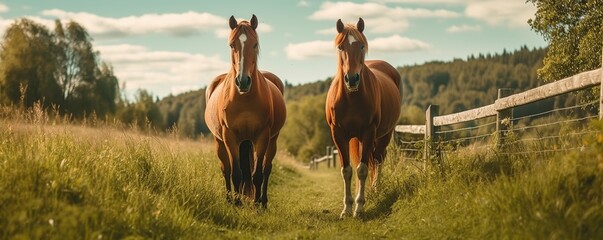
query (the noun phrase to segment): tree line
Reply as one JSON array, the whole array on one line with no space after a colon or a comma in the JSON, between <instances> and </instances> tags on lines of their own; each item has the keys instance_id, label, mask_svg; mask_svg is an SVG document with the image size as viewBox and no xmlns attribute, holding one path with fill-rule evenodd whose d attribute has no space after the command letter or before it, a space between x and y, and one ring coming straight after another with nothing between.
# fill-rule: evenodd
<instances>
[{"instance_id":1,"label":"tree line","mask_svg":"<svg viewBox=\"0 0 603 240\"><path fill-rule=\"evenodd\" d=\"M140 127L152 126L161 127L159 113L156 103L151 94L144 90L140 90L136 93L135 102L130 102L120 94L119 80L114 74L112 65L101 60L99 52L94 50L91 37L83 26L73 20L63 24L60 20L56 20L54 29L50 30L45 26L26 18L20 18L10 25L4 34L2 43L0 47L0 104L16 106L23 108L30 108L38 102L44 109L57 111L73 120L83 119L87 117L94 117L102 119L109 119L116 118L126 124L130 124Z\"/></svg>"}]
</instances>

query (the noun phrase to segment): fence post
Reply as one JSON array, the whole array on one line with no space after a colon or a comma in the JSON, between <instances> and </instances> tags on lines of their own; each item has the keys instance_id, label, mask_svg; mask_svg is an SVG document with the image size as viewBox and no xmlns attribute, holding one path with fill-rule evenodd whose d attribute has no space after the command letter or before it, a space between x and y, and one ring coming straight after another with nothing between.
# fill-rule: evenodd
<instances>
[{"instance_id":1,"label":"fence post","mask_svg":"<svg viewBox=\"0 0 603 240\"><path fill-rule=\"evenodd\" d=\"M602 64L601 71L601 75L600 92L599 109L599 120L603 120L603 50L602 48L602 52L601 63Z\"/></svg>"},{"instance_id":2,"label":"fence post","mask_svg":"<svg viewBox=\"0 0 603 240\"><path fill-rule=\"evenodd\" d=\"M325 156L330 156L330 150L331 146L326 146L326 152ZM327 168L330 168L331 163L331 159L327 158Z\"/></svg>"},{"instance_id":3,"label":"fence post","mask_svg":"<svg viewBox=\"0 0 603 240\"><path fill-rule=\"evenodd\" d=\"M509 130L512 126L513 108L501 110L497 112L496 126L497 142L497 146L499 149L504 145L504 141L507 135L505 130ZM498 95L497 100L511 95L512 90L508 88L498 89Z\"/></svg>"},{"instance_id":4,"label":"fence post","mask_svg":"<svg viewBox=\"0 0 603 240\"><path fill-rule=\"evenodd\" d=\"M426 111L426 118L425 145L424 150L425 148L424 156L426 163L432 157L430 156L434 154L434 143L435 131L435 127L433 123L433 118L439 115L439 106L437 105L430 105Z\"/></svg>"},{"instance_id":5,"label":"fence post","mask_svg":"<svg viewBox=\"0 0 603 240\"><path fill-rule=\"evenodd\" d=\"M337 164L336 166L338 152L336 147L334 146L333 145L331 151L330 155L331 153L331 158L333 162L333 168L336 168Z\"/></svg>"}]
</instances>

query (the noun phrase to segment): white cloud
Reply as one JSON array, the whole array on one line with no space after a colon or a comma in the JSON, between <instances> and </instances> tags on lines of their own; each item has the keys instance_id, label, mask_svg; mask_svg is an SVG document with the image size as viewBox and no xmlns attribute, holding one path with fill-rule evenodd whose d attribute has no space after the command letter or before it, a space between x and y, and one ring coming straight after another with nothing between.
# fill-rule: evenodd
<instances>
[{"instance_id":1,"label":"white cloud","mask_svg":"<svg viewBox=\"0 0 603 240\"><path fill-rule=\"evenodd\" d=\"M335 50L333 41L311 41L307 42L292 44L291 43L286 46L285 51L288 59L295 60L303 60L309 58L327 56L334 56Z\"/></svg>"},{"instance_id":2,"label":"white cloud","mask_svg":"<svg viewBox=\"0 0 603 240\"><path fill-rule=\"evenodd\" d=\"M4 13L9 11L9 7L6 5L2 3L0 3L0 13Z\"/></svg>"},{"instance_id":3,"label":"white cloud","mask_svg":"<svg viewBox=\"0 0 603 240\"><path fill-rule=\"evenodd\" d=\"M114 37L136 35L141 35L157 33L166 34L177 36L187 36L210 32L214 32L219 37L223 37L223 29L227 29L227 19L208 13L200 13L192 11L181 13L151 14L146 14L138 16L131 16L119 18L114 18L104 17L85 12L69 12L59 9L43 10L42 16L57 18L64 20L74 20L86 27L90 34L97 37ZM264 32L268 32L272 31L272 27L262 22L258 27L258 31Z\"/></svg>"},{"instance_id":4,"label":"white cloud","mask_svg":"<svg viewBox=\"0 0 603 240\"><path fill-rule=\"evenodd\" d=\"M224 61L218 56L208 56L183 52L161 51L153 51L138 45L121 44L119 45L110 45L98 46L95 48L101 52L101 58L105 61L109 62L113 65L115 74L121 82L126 82L126 91L132 93L138 88L147 89L161 89L165 92L155 92L156 95L176 94L184 91L196 89L206 85L218 74L228 71L229 67L228 61Z\"/></svg>"},{"instance_id":5,"label":"white cloud","mask_svg":"<svg viewBox=\"0 0 603 240\"><path fill-rule=\"evenodd\" d=\"M523 1L493 0L482 1L470 2L467 6L465 13L466 16L483 21L491 25L498 26L506 26L510 27L527 26L528 19L533 18L537 8L532 4L527 4Z\"/></svg>"},{"instance_id":6,"label":"white cloud","mask_svg":"<svg viewBox=\"0 0 603 240\"><path fill-rule=\"evenodd\" d=\"M365 31L376 33L387 33L404 31L409 28L409 23L406 19L401 19L396 21L386 18L373 18L365 21ZM330 35L335 36L336 32L336 25L334 20L332 27L318 30L314 32L321 35ZM358 21L356 20L348 23L354 24Z\"/></svg>"},{"instance_id":7,"label":"white cloud","mask_svg":"<svg viewBox=\"0 0 603 240\"><path fill-rule=\"evenodd\" d=\"M395 3L414 4L461 4L466 3L471 1L473 0L371 0L372 2L387 3Z\"/></svg>"},{"instance_id":8,"label":"white cloud","mask_svg":"<svg viewBox=\"0 0 603 240\"><path fill-rule=\"evenodd\" d=\"M308 1L304 0L302 0L298 2L298 6L303 7L308 7L310 4L309 5Z\"/></svg>"},{"instance_id":9,"label":"white cloud","mask_svg":"<svg viewBox=\"0 0 603 240\"><path fill-rule=\"evenodd\" d=\"M58 9L42 10L42 16L57 18L64 20L74 20L86 27L90 34L97 36L117 36L140 35L152 33L165 33L177 36L184 36L197 34L225 26L227 24L227 20L221 17L208 13L200 13L191 11L183 13L151 14L146 14L138 16L131 16L119 18L114 18L104 17L85 12L69 12Z\"/></svg>"},{"instance_id":10,"label":"white cloud","mask_svg":"<svg viewBox=\"0 0 603 240\"><path fill-rule=\"evenodd\" d=\"M432 47L428 44L419 40L402 37L398 35L393 35L393 36L369 40L369 52L383 52L387 53L398 52L408 52L428 49ZM293 44L289 44L285 49L286 54L288 59L295 60L303 60L318 57L334 57L336 52L333 41L312 41Z\"/></svg>"},{"instance_id":11,"label":"white cloud","mask_svg":"<svg viewBox=\"0 0 603 240\"><path fill-rule=\"evenodd\" d=\"M370 18L387 16L389 18L395 19L418 18L429 18L433 17L442 18L450 18L457 17L461 14L455 12L443 9L434 10L419 8L414 9L397 7L392 8L381 4L373 3L334 2L324 2L321 6L319 10L313 13L310 17L310 19L317 20L335 20L340 18L344 19L349 18L356 19L360 16L364 18Z\"/></svg>"},{"instance_id":12,"label":"white cloud","mask_svg":"<svg viewBox=\"0 0 603 240\"><path fill-rule=\"evenodd\" d=\"M431 48L430 45L422 41L399 36L400 35L393 35L393 36L381 38L376 38L369 41L369 52L373 51L378 52L407 52L414 51L423 50Z\"/></svg>"},{"instance_id":13,"label":"white cloud","mask_svg":"<svg viewBox=\"0 0 603 240\"><path fill-rule=\"evenodd\" d=\"M434 10L421 8L412 8L390 7L377 3L364 3L342 2L324 2L317 11L308 17L313 20L333 20L333 28L335 28L335 20L340 19L345 22L356 23L361 16L365 21L366 30L370 32L379 33L400 32L408 29L409 25L408 19L413 18L454 18L460 16L459 13L443 9L438 9ZM326 33L326 30L320 30L320 33Z\"/></svg>"},{"instance_id":14,"label":"white cloud","mask_svg":"<svg viewBox=\"0 0 603 240\"><path fill-rule=\"evenodd\" d=\"M447 32L452 33L468 32L475 31L481 31L481 26L477 25L453 25L446 29Z\"/></svg>"}]
</instances>

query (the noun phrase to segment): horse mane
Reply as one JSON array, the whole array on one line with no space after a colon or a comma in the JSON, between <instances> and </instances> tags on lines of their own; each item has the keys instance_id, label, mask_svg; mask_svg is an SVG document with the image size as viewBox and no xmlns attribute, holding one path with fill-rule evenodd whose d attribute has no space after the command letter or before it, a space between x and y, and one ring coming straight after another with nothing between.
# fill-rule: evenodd
<instances>
[{"instance_id":1,"label":"horse mane","mask_svg":"<svg viewBox=\"0 0 603 240\"><path fill-rule=\"evenodd\" d=\"M248 39L256 40L254 41L258 42L258 53L259 51L259 38L256 31L252 28L250 23L247 21L242 21L233 29L232 30L228 39L228 44L233 44L234 42L239 40L235 37L241 34L239 33L243 33L246 34Z\"/></svg>"},{"instance_id":2,"label":"horse mane","mask_svg":"<svg viewBox=\"0 0 603 240\"><path fill-rule=\"evenodd\" d=\"M336 46L337 46L343 43L343 42L346 38L348 34L352 34L352 36L356 39L360 41L364 44L365 48L364 47L365 55L368 51L368 43L366 37L361 32L357 30L356 26L352 24L346 24L342 32L337 34L334 41L335 45Z\"/></svg>"}]
</instances>

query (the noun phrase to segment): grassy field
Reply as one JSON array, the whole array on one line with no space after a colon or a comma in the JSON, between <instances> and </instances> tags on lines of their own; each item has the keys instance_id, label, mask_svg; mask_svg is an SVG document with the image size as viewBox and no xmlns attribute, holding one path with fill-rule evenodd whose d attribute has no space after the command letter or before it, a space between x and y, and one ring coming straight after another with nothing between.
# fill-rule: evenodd
<instances>
[{"instance_id":1,"label":"grassy field","mask_svg":"<svg viewBox=\"0 0 603 240\"><path fill-rule=\"evenodd\" d=\"M211 143L205 140L194 141L139 133L108 127L89 127L55 124L48 120L36 118L32 121L0 120L0 239L305 239L596 239L603 235L603 122L594 122L591 127L598 132L583 139L584 149L544 159L533 156L510 158L494 154L450 157L442 169L429 166L425 169L401 161L393 146L384 168L380 189L368 193L365 215L359 219L338 220L342 205L342 180L338 169L327 169L323 164L317 172L308 170L283 153L277 154L269 191L269 206L265 211L250 205L235 207L226 203L219 165Z\"/></svg>"}]
</instances>

